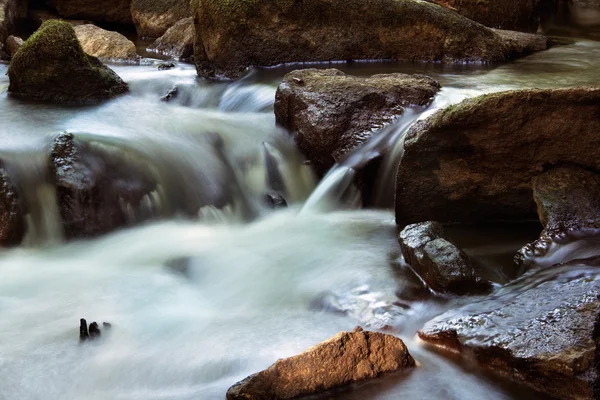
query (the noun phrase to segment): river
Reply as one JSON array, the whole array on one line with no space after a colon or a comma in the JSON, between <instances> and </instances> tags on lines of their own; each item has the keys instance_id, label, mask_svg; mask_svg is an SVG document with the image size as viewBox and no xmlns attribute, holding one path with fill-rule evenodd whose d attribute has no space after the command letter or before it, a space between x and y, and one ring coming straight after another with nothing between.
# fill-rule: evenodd
<instances>
[{"instance_id":1,"label":"river","mask_svg":"<svg viewBox=\"0 0 600 400\"><path fill-rule=\"evenodd\" d=\"M468 298L440 299L420 292L399 259L393 212L384 208L391 204L393 175L381 174L380 210L360 210L330 195L338 180L319 186L285 132L275 127L273 104L275 90L285 72L298 66L256 70L239 83L211 83L198 79L193 66L180 63L176 68L159 72L153 59L139 66L111 66L130 86L131 94L96 107L68 108L18 101L7 95L7 64L0 64L0 151L3 160L15 170L37 218L29 222L29 232L25 246L0 252L0 399L178 399L223 399L228 386L282 358L293 355L341 331L357 326L386 327L403 339L420 366L413 371L326 395L326 399L544 399L542 395L488 376L471 365L459 365L424 348L414 335L425 322L451 308L473 300ZM223 139L240 188L255 211L251 222L234 211L204 209L202 221L168 219L121 231L97 239L67 243L62 240L55 202L41 171L54 136L63 131L75 132L78 137L111 146L117 151L140 153L164 174L166 188L169 179L180 180L191 194L212 190L230 178L227 167L209 144L215 133ZM423 118L438 108L481 94L509 89L565 87L600 83L600 42L594 41L598 19L553 30L580 36L569 43L499 67L445 67L437 65L378 63L335 64L336 68L358 75L393 72L424 73L438 80L443 88L430 108L414 111L414 118ZM511 258L522 245L537 238L540 228L538 222L481 228L454 228L451 233L466 251L489 266L489 277L501 285L513 278ZM270 211L255 200L268 190L265 152L276 160L291 203L289 209ZM79 318L113 324L99 341L82 344L78 342ZM159 99L176 85L180 95L168 104ZM574 250L555 261L578 256ZM394 147L401 135L384 145Z\"/></svg>"}]
</instances>

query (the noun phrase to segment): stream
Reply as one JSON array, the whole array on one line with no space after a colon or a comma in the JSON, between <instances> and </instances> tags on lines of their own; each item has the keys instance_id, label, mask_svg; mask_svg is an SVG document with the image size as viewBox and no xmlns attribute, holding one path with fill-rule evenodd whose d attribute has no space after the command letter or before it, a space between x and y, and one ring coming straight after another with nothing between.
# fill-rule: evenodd
<instances>
[{"instance_id":1,"label":"stream","mask_svg":"<svg viewBox=\"0 0 600 400\"><path fill-rule=\"evenodd\" d=\"M255 69L240 82L208 82L197 78L194 66L181 63L171 70L157 70L158 60L148 60L140 66L110 65L129 85L132 93L96 107L72 108L38 104L12 99L8 94L7 64L0 64L0 158L13 170L33 216L29 222L25 246L0 252L0 400L31 399L145 399L152 400L223 399L229 386L281 358L293 355L343 330L351 330L357 325L379 329L384 327L403 339L420 366L414 370L324 395L325 399L543 399L547 397L431 352L414 335L427 321L452 308L472 302L474 298L437 298L418 289L418 283L402 262L392 210L394 175L402 149L403 134L416 119L428 117L436 110L481 94L512 89L598 85L600 81L600 50L599 17L581 24L550 26L550 32L573 36L568 43L505 65L485 67L382 63L324 64ZM217 191L226 182L235 181L238 188L230 204L242 201L254 211L251 221L234 207L202 209L200 221L171 218L120 231L96 239L66 243L62 239L56 202L42 171L52 140L63 130L121 152L135 152L161 173L162 202L183 195L168 183L181 181L188 197ZM298 67L337 68L355 75L397 72L427 74L443 86L430 107L411 110L393 126L385 129L363 148L352 153L319 184L286 132L276 127L273 109L274 94L285 73ZM536 222L488 227L454 227L448 231L464 250L485 265L488 278L502 285L514 278L512 258L521 246L537 238L542 226ZM387 154L377 186L377 210L359 209L348 192L352 173L371 155L385 150ZM112 329L96 342L78 343L79 318L112 323ZM291 207L272 211L259 202L264 193L273 189L273 169ZM216 154L210 144L216 134L223 140L228 160ZM552 263L577 258L577 246L566 252L559 252ZM176 85L179 96L167 104L159 99ZM594 245L584 255L600 253Z\"/></svg>"}]
</instances>

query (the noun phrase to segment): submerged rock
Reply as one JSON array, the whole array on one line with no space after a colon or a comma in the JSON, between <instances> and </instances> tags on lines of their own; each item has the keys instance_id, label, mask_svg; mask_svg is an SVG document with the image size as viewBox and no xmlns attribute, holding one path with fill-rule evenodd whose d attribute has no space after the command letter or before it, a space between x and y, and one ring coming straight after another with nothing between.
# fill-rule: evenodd
<instances>
[{"instance_id":1,"label":"submerged rock","mask_svg":"<svg viewBox=\"0 0 600 400\"><path fill-rule=\"evenodd\" d=\"M453 10L470 19L492 28L508 29L527 30L538 27L537 13L540 0L437 0L427 0Z\"/></svg>"},{"instance_id":2,"label":"submerged rock","mask_svg":"<svg viewBox=\"0 0 600 400\"><path fill-rule=\"evenodd\" d=\"M101 1L95 0L45 0L49 5L56 9L60 16L66 18L83 19L87 19L98 22L103 22L123 24L132 24L130 8L131 0L105 0Z\"/></svg>"},{"instance_id":3,"label":"submerged rock","mask_svg":"<svg viewBox=\"0 0 600 400\"><path fill-rule=\"evenodd\" d=\"M6 39L5 46L5 50L7 54L11 57L15 55L16 53L24 43L24 41L19 37L18 37L11 35Z\"/></svg>"},{"instance_id":4,"label":"submerged rock","mask_svg":"<svg viewBox=\"0 0 600 400\"><path fill-rule=\"evenodd\" d=\"M115 62L138 63L141 58L137 53L135 44L120 33L112 31L108 31L90 24L76 26L74 29L78 39L84 51L89 55L96 57L105 62Z\"/></svg>"},{"instance_id":5,"label":"submerged rock","mask_svg":"<svg viewBox=\"0 0 600 400\"><path fill-rule=\"evenodd\" d=\"M480 222L485 220L530 219L536 216L531 184L532 178L553 164L573 163L600 170L600 117L600 88L570 88L564 89L510 91L482 96L447 108L412 127L406 137L403 156L397 173L396 194L396 221L401 225L427 220Z\"/></svg>"},{"instance_id":6,"label":"submerged rock","mask_svg":"<svg viewBox=\"0 0 600 400\"><path fill-rule=\"evenodd\" d=\"M156 216L151 196L156 187L156 183L148 166L138 162L121 151L112 153L76 139L72 133L63 133L56 138L52 150L50 162L57 189L58 202L66 238L91 237L106 233Z\"/></svg>"},{"instance_id":7,"label":"submerged rock","mask_svg":"<svg viewBox=\"0 0 600 400\"><path fill-rule=\"evenodd\" d=\"M178 59L187 60L191 59L193 55L193 47L195 34L193 18L183 18L165 32L166 33L156 40L148 49L149 50Z\"/></svg>"},{"instance_id":8,"label":"submerged rock","mask_svg":"<svg viewBox=\"0 0 600 400\"><path fill-rule=\"evenodd\" d=\"M275 111L277 123L289 130L294 136L300 149L321 176L346 154L367 141L375 131L390 123L403 114L406 106L413 105L423 106L430 103L440 87L438 83L429 77L419 75L393 74L376 75L366 78L347 75L336 69L319 70L314 68L294 71L286 75L276 94Z\"/></svg>"},{"instance_id":9,"label":"submerged rock","mask_svg":"<svg viewBox=\"0 0 600 400\"><path fill-rule=\"evenodd\" d=\"M227 393L227 400L255 400L290 399L322 392L359 381L375 378L384 373L414 367L415 363L403 342L397 337L380 333L364 331L359 327L352 332L342 332L296 356L279 360L269 368L251 376L231 387Z\"/></svg>"},{"instance_id":10,"label":"submerged rock","mask_svg":"<svg viewBox=\"0 0 600 400\"><path fill-rule=\"evenodd\" d=\"M533 272L499 290L487 300L472 304L460 309L448 312L427 323L419 333L421 339L443 349L461 353L466 358L474 358L479 364L495 373L512 379L559 399L597 399L600 394L600 364L599 360L600 348L600 277L597 272L600 259L593 259Z\"/></svg>"},{"instance_id":11,"label":"submerged rock","mask_svg":"<svg viewBox=\"0 0 600 400\"><path fill-rule=\"evenodd\" d=\"M263 198L264 202L265 205L273 209L286 208L289 206L288 205L285 199L281 194L277 193L266 193Z\"/></svg>"},{"instance_id":12,"label":"submerged rock","mask_svg":"<svg viewBox=\"0 0 600 400\"><path fill-rule=\"evenodd\" d=\"M26 212L19 193L8 173L4 167L0 165L0 247L11 246L20 244L24 237L26 232L25 216Z\"/></svg>"},{"instance_id":13,"label":"submerged rock","mask_svg":"<svg viewBox=\"0 0 600 400\"><path fill-rule=\"evenodd\" d=\"M536 51L528 48L515 49L512 42L506 40L495 32L452 11L432 3L410 0L306 0L302 2L286 1L277 2L243 1L234 2L223 0L208 1L192 0L196 24L195 60L199 76L223 76L231 78L239 78L249 66L271 66L283 63L348 60L381 59L453 63L476 62L500 62Z\"/></svg>"},{"instance_id":14,"label":"submerged rock","mask_svg":"<svg viewBox=\"0 0 600 400\"><path fill-rule=\"evenodd\" d=\"M131 14L139 37L158 38L165 34L167 30L181 20L192 16L189 0L131 0Z\"/></svg>"},{"instance_id":15,"label":"submerged rock","mask_svg":"<svg viewBox=\"0 0 600 400\"><path fill-rule=\"evenodd\" d=\"M431 289L440 292L449 292L459 294L478 293L491 289L490 283L479 277L468 256L460 249L444 237L444 231L441 224L432 221L410 225L404 228L399 236L399 241L405 260Z\"/></svg>"},{"instance_id":16,"label":"submerged rock","mask_svg":"<svg viewBox=\"0 0 600 400\"><path fill-rule=\"evenodd\" d=\"M120 79L117 74L105 66L96 58L85 54L71 25L65 21L52 20L43 24L24 44L19 51L13 58L8 71L10 82L8 90L12 94L23 98L67 104L91 104L115 97L128 91L128 85Z\"/></svg>"}]
</instances>

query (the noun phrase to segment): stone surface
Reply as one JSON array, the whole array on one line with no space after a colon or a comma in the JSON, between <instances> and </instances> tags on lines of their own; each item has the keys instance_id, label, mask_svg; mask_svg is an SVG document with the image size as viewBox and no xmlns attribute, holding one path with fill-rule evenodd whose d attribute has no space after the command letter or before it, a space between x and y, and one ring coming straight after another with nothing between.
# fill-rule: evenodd
<instances>
[{"instance_id":1,"label":"stone surface","mask_svg":"<svg viewBox=\"0 0 600 400\"><path fill-rule=\"evenodd\" d=\"M159 38L166 33L168 29L175 25L178 21L192 16L190 5L190 0L131 0L131 14L139 37Z\"/></svg>"},{"instance_id":2,"label":"stone surface","mask_svg":"<svg viewBox=\"0 0 600 400\"><path fill-rule=\"evenodd\" d=\"M5 42L9 35L11 35L15 29L17 20L22 16L20 14L23 7L20 0L0 0L0 53L2 52Z\"/></svg>"},{"instance_id":3,"label":"stone surface","mask_svg":"<svg viewBox=\"0 0 600 400\"><path fill-rule=\"evenodd\" d=\"M458 294L479 293L489 290L491 287L489 283L479 277L468 256L460 249L444 237L444 231L442 225L436 222L430 221L406 226L399 235L399 241L405 260L429 287L438 292L446 292Z\"/></svg>"},{"instance_id":4,"label":"stone surface","mask_svg":"<svg viewBox=\"0 0 600 400\"><path fill-rule=\"evenodd\" d=\"M131 24L132 20L130 10L130 6L131 0L105 0L101 1L95 0L47 0L47 3L53 7L58 12L61 17L76 19L88 19L97 22L103 22L123 24Z\"/></svg>"},{"instance_id":5,"label":"stone surface","mask_svg":"<svg viewBox=\"0 0 600 400\"><path fill-rule=\"evenodd\" d=\"M279 360L269 368L251 376L231 387L227 393L227 400L255 400L288 399L319 393L355 382L374 378L386 372L396 371L415 366L415 362L402 341L396 337L380 333L364 331L358 328L351 332L342 332L296 356Z\"/></svg>"},{"instance_id":6,"label":"stone surface","mask_svg":"<svg viewBox=\"0 0 600 400\"><path fill-rule=\"evenodd\" d=\"M193 19L192 17L182 19L166 31L166 33L159 38L150 46L148 50L163 54L177 59L188 60L193 57L193 48L195 33Z\"/></svg>"},{"instance_id":7,"label":"stone surface","mask_svg":"<svg viewBox=\"0 0 600 400\"><path fill-rule=\"evenodd\" d=\"M26 211L17 188L3 165L0 168L0 246L3 247L16 245L20 244L24 237L26 230L25 215Z\"/></svg>"},{"instance_id":8,"label":"stone surface","mask_svg":"<svg viewBox=\"0 0 600 400\"><path fill-rule=\"evenodd\" d=\"M428 220L470 222L510 219L517 220L536 218L536 211L531 185L532 178L550 166L571 163L600 170L600 88L570 88L566 89L512 91L481 96L447 108L412 127L406 137L404 154L398 170L396 189L396 221L401 225Z\"/></svg>"},{"instance_id":9,"label":"stone surface","mask_svg":"<svg viewBox=\"0 0 600 400\"><path fill-rule=\"evenodd\" d=\"M5 50L7 54L11 57L16 53L23 44L25 42L19 37L18 37L11 35L6 39L5 46Z\"/></svg>"},{"instance_id":10,"label":"stone surface","mask_svg":"<svg viewBox=\"0 0 600 400\"><path fill-rule=\"evenodd\" d=\"M37 27L41 26L45 22L54 19L62 19L54 10L46 9L34 9L29 9L27 17L29 21L33 22ZM75 26L87 24L91 24L92 21L80 19L63 19L66 21Z\"/></svg>"},{"instance_id":11,"label":"stone surface","mask_svg":"<svg viewBox=\"0 0 600 400\"><path fill-rule=\"evenodd\" d=\"M156 216L149 199L157 184L147 166L125 155L122 151L110 152L104 149L76 139L73 134L63 133L57 137L52 148L50 163L51 170L57 189L58 203L66 237L71 238L91 237L110 232L116 229L140 222Z\"/></svg>"},{"instance_id":12,"label":"stone surface","mask_svg":"<svg viewBox=\"0 0 600 400\"><path fill-rule=\"evenodd\" d=\"M116 62L139 63L141 57L137 53L135 44L120 33L112 31L105 30L94 25L87 24L76 26L74 29L84 51L90 55L96 57L105 62Z\"/></svg>"},{"instance_id":13,"label":"stone surface","mask_svg":"<svg viewBox=\"0 0 600 400\"><path fill-rule=\"evenodd\" d=\"M43 24L24 44L19 51L13 58L8 71L10 82L9 93L19 97L36 100L67 104L93 104L115 97L128 91L127 84L120 79L114 72L105 66L96 58L85 54L77 38L73 28L68 22L52 20Z\"/></svg>"},{"instance_id":14,"label":"stone surface","mask_svg":"<svg viewBox=\"0 0 600 400\"><path fill-rule=\"evenodd\" d=\"M539 4L540 0L429 0L453 10L470 19L492 28L526 30L537 29L537 8Z\"/></svg>"},{"instance_id":15,"label":"stone surface","mask_svg":"<svg viewBox=\"0 0 600 400\"><path fill-rule=\"evenodd\" d=\"M231 1L223 0L208 1L192 0L196 24L195 60L199 75L238 78L251 66L270 66L285 63L319 61L377 59L454 63L473 62L500 62L533 52L533 49L515 49L512 42L506 40L495 32L448 9L428 2L411 0L319 0L264 2L256 0Z\"/></svg>"},{"instance_id":16,"label":"stone surface","mask_svg":"<svg viewBox=\"0 0 600 400\"><path fill-rule=\"evenodd\" d=\"M446 313L427 323L419 333L420 338L443 349L459 352L466 358L474 358L483 367L560 399L596 399L600 394L600 296L600 282L597 270L600 265L600 259L592 259L535 271L500 289L488 299Z\"/></svg>"},{"instance_id":17,"label":"stone surface","mask_svg":"<svg viewBox=\"0 0 600 400\"><path fill-rule=\"evenodd\" d=\"M429 77L418 75L395 74L375 75L368 78L364 78L347 75L336 69L306 69L294 71L286 75L276 94L275 111L277 123L290 131L294 136L299 148L321 176L346 154L369 139L375 131L392 122L403 113L407 105L428 105L440 87L438 83Z\"/></svg>"}]
</instances>

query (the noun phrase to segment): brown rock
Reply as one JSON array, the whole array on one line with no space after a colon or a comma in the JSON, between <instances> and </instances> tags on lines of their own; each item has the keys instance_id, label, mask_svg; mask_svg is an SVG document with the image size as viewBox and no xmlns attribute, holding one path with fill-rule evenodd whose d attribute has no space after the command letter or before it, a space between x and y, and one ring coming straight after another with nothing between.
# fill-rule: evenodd
<instances>
[{"instance_id":1,"label":"brown rock","mask_svg":"<svg viewBox=\"0 0 600 400\"><path fill-rule=\"evenodd\" d=\"M318 61L376 59L454 63L473 62L500 62L533 52L533 49L515 49L512 43L491 30L441 6L421 1L407 0L316 0L267 2L255 1L230 1L222 0L208 1L192 0L196 24L195 60L199 76L211 76L240 77L249 66L270 66L284 63Z\"/></svg>"},{"instance_id":2,"label":"brown rock","mask_svg":"<svg viewBox=\"0 0 600 400\"><path fill-rule=\"evenodd\" d=\"M181 20L192 16L189 0L132 0L131 5L131 14L139 37L158 38L165 34L167 30Z\"/></svg>"},{"instance_id":3,"label":"brown rock","mask_svg":"<svg viewBox=\"0 0 600 400\"><path fill-rule=\"evenodd\" d=\"M130 10L130 6L131 0L106 0L102 1L94 0L47 0L47 3L57 10L60 16L65 18L80 19L88 19L97 22L103 22L125 24L131 24L132 20Z\"/></svg>"},{"instance_id":4,"label":"brown rock","mask_svg":"<svg viewBox=\"0 0 600 400\"><path fill-rule=\"evenodd\" d=\"M5 46L5 50L8 55L12 57L19 49L23 44L25 42L19 37L18 37L11 35L6 39Z\"/></svg>"},{"instance_id":5,"label":"brown rock","mask_svg":"<svg viewBox=\"0 0 600 400\"><path fill-rule=\"evenodd\" d=\"M41 26L45 22L52 19L64 19L59 16L57 12L49 9L30 9L28 12L28 20L33 22L37 27ZM70 23L71 25L75 26L87 24L91 24L92 22L88 20L78 19L65 19L65 21Z\"/></svg>"},{"instance_id":6,"label":"brown rock","mask_svg":"<svg viewBox=\"0 0 600 400\"><path fill-rule=\"evenodd\" d=\"M514 380L559 399L598 399L600 394L600 299L598 295L600 287L597 271L600 259L596 258L534 271L494 293L492 298L468 305L460 309L450 311L427 323L419 333L420 338L443 350L449 350L460 353L465 358L474 359L482 366L497 374Z\"/></svg>"},{"instance_id":7,"label":"brown rock","mask_svg":"<svg viewBox=\"0 0 600 400\"><path fill-rule=\"evenodd\" d=\"M4 44L9 35L15 31L16 25L17 20L22 17L21 13L23 9L22 1L18 0L0 0L0 53L2 52Z\"/></svg>"},{"instance_id":8,"label":"brown rock","mask_svg":"<svg viewBox=\"0 0 600 400\"><path fill-rule=\"evenodd\" d=\"M289 130L294 136L301 151L311 162L319 174L323 174L346 154L369 139L375 131L392 122L404 113L404 107L411 105L428 105L440 87L438 83L429 77L417 75L395 74L377 75L367 78L353 77L335 69L320 70L316 69L295 70L286 75L276 94L275 111L277 123Z\"/></svg>"},{"instance_id":9,"label":"brown rock","mask_svg":"<svg viewBox=\"0 0 600 400\"><path fill-rule=\"evenodd\" d=\"M429 0L445 7L449 8L470 19L492 28L525 30L528 30L537 28L537 8L539 4L539 0Z\"/></svg>"},{"instance_id":10,"label":"brown rock","mask_svg":"<svg viewBox=\"0 0 600 400\"><path fill-rule=\"evenodd\" d=\"M490 284L479 277L468 256L460 249L444 237L444 231L441 224L432 221L410 225L404 228L399 236L399 241L405 260L429 287L438 292L447 292L459 294L480 293L491 288Z\"/></svg>"},{"instance_id":11,"label":"brown rock","mask_svg":"<svg viewBox=\"0 0 600 400\"><path fill-rule=\"evenodd\" d=\"M535 208L530 180L551 164L574 163L600 170L600 92L600 88L572 88L567 89L511 91L482 96L444 109L428 119L413 126L406 137L404 154L398 170L396 189L396 221L401 225L428 220L447 221L474 221L535 218Z\"/></svg>"},{"instance_id":12,"label":"brown rock","mask_svg":"<svg viewBox=\"0 0 600 400\"><path fill-rule=\"evenodd\" d=\"M318 393L366 379L372 379L384 373L416 366L403 341L396 337L380 333L364 331L360 328L350 332L342 332L296 356L279 360L269 368L251 376L231 387L227 393L227 400L255 400L288 399Z\"/></svg>"},{"instance_id":13,"label":"brown rock","mask_svg":"<svg viewBox=\"0 0 600 400\"><path fill-rule=\"evenodd\" d=\"M25 211L21 197L17 189L4 166L0 166L0 246L4 247L16 245L20 244L24 237L26 232Z\"/></svg>"},{"instance_id":14,"label":"brown rock","mask_svg":"<svg viewBox=\"0 0 600 400\"><path fill-rule=\"evenodd\" d=\"M163 54L177 59L188 60L192 58L193 54L193 47L195 34L193 18L184 18L168 29L166 33L158 39L150 46L148 50Z\"/></svg>"},{"instance_id":15,"label":"brown rock","mask_svg":"<svg viewBox=\"0 0 600 400\"><path fill-rule=\"evenodd\" d=\"M84 51L88 54L98 58L104 62L116 62L139 63L141 57L137 54L135 44L120 33L112 31L108 31L90 24L76 26L74 29Z\"/></svg>"}]
</instances>

